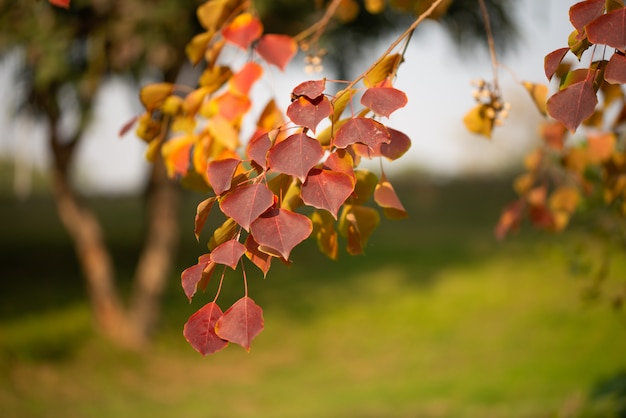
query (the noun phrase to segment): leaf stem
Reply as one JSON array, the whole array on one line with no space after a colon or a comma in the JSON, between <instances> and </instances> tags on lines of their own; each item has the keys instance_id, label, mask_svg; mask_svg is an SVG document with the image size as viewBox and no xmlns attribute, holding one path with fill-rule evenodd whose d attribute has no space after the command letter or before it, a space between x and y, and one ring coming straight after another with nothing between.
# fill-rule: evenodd
<instances>
[{"instance_id":1,"label":"leaf stem","mask_svg":"<svg viewBox=\"0 0 626 418\"><path fill-rule=\"evenodd\" d=\"M216 294L213 301L215 304L221 292L222 287L225 276L226 269L226 265L224 265L222 273Z\"/></svg>"}]
</instances>

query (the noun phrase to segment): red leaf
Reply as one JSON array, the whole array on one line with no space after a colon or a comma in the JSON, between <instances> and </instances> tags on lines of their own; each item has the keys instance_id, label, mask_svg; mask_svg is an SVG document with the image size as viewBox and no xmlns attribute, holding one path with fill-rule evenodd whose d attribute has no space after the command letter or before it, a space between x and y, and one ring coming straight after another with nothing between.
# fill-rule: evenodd
<instances>
[{"instance_id":1,"label":"red leaf","mask_svg":"<svg viewBox=\"0 0 626 418\"><path fill-rule=\"evenodd\" d=\"M561 48L551 52L552 53L547 54L544 60L544 69L547 79L550 80L553 76L557 70L561 62L565 56L570 50L567 46L566 48Z\"/></svg>"},{"instance_id":2,"label":"red leaf","mask_svg":"<svg viewBox=\"0 0 626 418\"><path fill-rule=\"evenodd\" d=\"M334 145L338 148L345 148L350 145L356 143L362 143L374 150L379 144L390 142L390 135L385 126L378 122L368 118L354 118L349 120L339 128L335 136Z\"/></svg>"},{"instance_id":3,"label":"red leaf","mask_svg":"<svg viewBox=\"0 0 626 418\"><path fill-rule=\"evenodd\" d=\"M199 242L199 237L202 230L213 205L217 198L213 196L208 198L203 201L197 206L195 219L194 224L194 234Z\"/></svg>"},{"instance_id":4,"label":"red leaf","mask_svg":"<svg viewBox=\"0 0 626 418\"><path fill-rule=\"evenodd\" d=\"M139 116L135 116L124 124L118 133L118 136L121 137L125 135L134 126L136 122L139 118Z\"/></svg>"},{"instance_id":5,"label":"red leaf","mask_svg":"<svg viewBox=\"0 0 626 418\"><path fill-rule=\"evenodd\" d=\"M588 117L592 114L597 104L597 97L592 86L592 81L585 80L573 84L562 90L554 94L547 102L547 109L550 116L558 120L562 123L572 132Z\"/></svg>"},{"instance_id":6,"label":"red leaf","mask_svg":"<svg viewBox=\"0 0 626 418\"><path fill-rule=\"evenodd\" d=\"M387 117L396 110L405 106L408 101L406 94L400 90L390 87L373 87L366 90L361 99L361 104L375 112L378 115Z\"/></svg>"},{"instance_id":7,"label":"red leaf","mask_svg":"<svg viewBox=\"0 0 626 418\"><path fill-rule=\"evenodd\" d=\"M259 244L261 250L273 255L280 256L286 260L288 260L291 250L297 245L308 237L312 231L312 224L309 218L303 215L289 211L285 209L271 209L266 212L250 225L250 230L255 239Z\"/></svg>"},{"instance_id":8,"label":"red leaf","mask_svg":"<svg viewBox=\"0 0 626 418\"><path fill-rule=\"evenodd\" d=\"M379 182L376 187L374 194L374 199L378 205L384 209L387 216L392 219L399 219L406 218L407 214L392 185L383 174L381 177Z\"/></svg>"},{"instance_id":9,"label":"red leaf","mask_svg":"<svg viewBox=\"0 0 626 418\"><path fill-rule=\"evenodd\" d=\"M250 224L269 208L273 204L274 198L274 194L263 184L251 184L243 186L237 188L222 198L220 202L220 208L224 214L236 221L242 227L248 232Z\"/></svg>"},{"instance_id":10,"label":"red leaf","mask_svg":"<svg viewBox=\"0 0 626 418\"><path fill-rule=\"evenodd\" d=\"M324 119L332 114L332 106L328 98L322 95L313 100L310 100L303 96L300 97L290 104L287 110L287 116L297 125L305 127L315 132L317 125Z\"/></svg>"},{"instance_id":11,"label":"red leaf","mask_svg":"<svg viewBox=\"0 0 626 418\"><path fill-rule=\"evenodd\" d=\"M614 53L610 59L605 70L604 77L606 81L612 84L626 84L626 57L622 54L618 53Z\"/></svg>"},{"instance_id":12,"label":"red leaf","mask_svg":"<svg viewBox=\"0 0 626 418\"><path fill-rule=\"evenodd\" d=\"M259 165L263 170L267 170L267 154L272 145L272 141L267 133L256 137L249 142L246 151L247 157Z\"/></svg>"},{"instance_id":13,"label":"red leaf","mask_svg":"<svg viewBox=\"0 0 626 418\"><path fill-rule=\"evenodd\" d=\"M210 254L212 262L228 266L232 269L235 270L240 259L246 250L245 246L236 240L233 239L225 242L217 246Z\"/></svg>"},{"instance_id":14,"label":"red leaf","mask_svg":"<svg viewBox=\"0 0 626 418\"><path fill-rule=\"evenodd\" d=\"M70 0L49 0L50 4L68 9L70 5Z\"/></svg>"},{"instance_id":15,"label":"red leaf","mask_svg":"<svg viewBox=\"0 0 626 418\"><path fill-rule=\"evenodd\" d=\"M221 310L215 302L210 302L204 306L190 317L184 327L183 333L186 339L192 346L196 350L203 355L212 354L219 351L227 346L228 342L219 337L215 331L217 322L223 315Z\"/></svg>"},{"instance_id":16,"label":"red leaf","mask_svg":"<svg viewBox=\"0 0 626 418\"><path fill-rule=\"evenodd\" d=\"M209 280L215 266L214 262L211 262L209 253L200 256L197 264L184 270L181 275L181 283L183 290L189 301L191 303L193 297L197 290L199 284L203 282L205 287Z\"/></svg>"},{"instance_id":17,"label":"red leaf","mask_svg":"<svg viewBox=\"0 0 626 418\"><path fill-rule=\"evenodd\" d=\"M260 20L248 13L244 13L239 15L227 26L222 29L222 35L226 41L235 45L244 50L248 49L252 42L258 39L262 35L263 27Z\"/></svg>"},{"instance_id":18,"label":"red leaf","mask_svg":"<svg viewBox=\"0 0 626 418\"><path fill-rule=\"evenodd\" d=\"M257 52L265 61L279 68L284 71L287 65L295 55L297 51L297 44L291 36L276 34L265 34L257 43L255 48Z\"/></svg>"},{"instance_id":19,"label":"red leaf","mask_svg":"<svg viewBox=\"0 0 626 418\"><path fill-rule=\"evenodd\" d=\"M257 243L252 235L248 235L248 236L244 244L246 248L246 255L248 259L260 269L263 273L265 277L271 266L272 256L259 250L259 244Z\"/></svg>"},{"instance_id":20,"label":"red leaf","mask_svg":"<svg viewBox=\"0 0 626 418\"><path fill-rule=\"evenodd\" d=\"M626 8L621 8L602 15L591 22L587 25L586 30L589 41L594 44L604 44L619 50L625 53L626 41Z\"/></svg>"},{"instance_id":21,"label":"red leaf","mask_svg":"<svg viewBox=\"0 0 626 418\"><path fill-rule=\"evenodd\" d=\"M353 165L353 160L351 155L345 150L341 149L337 149L329 154L327 158L324 163L324 168L330 170L337 172L343 173L347 175L352 179L353 183L357 182L356 181Z\"/></svg>"},{"instance_id":22,"label":"red leaf","mask_svg":"<svg viewBox=\"0 0 626 418\"><path fill-rule=\"evenodd\" d=\"M411 145L411 141L409 137L405 134L392 128L386 127L390 135L390 139L389 143L384 143L380 144L380 154L392 161L393 161L399 158L407 152Z\"/></svg>"},{"instance_id":23,"label":"red leaf","mask_svg":"<svg viewBox=\"0 0 626 418\"><path fill-rule=\"evenodd\" d=\"M340 172L336 172L327 170L313 169L309 174L306 181L302 186L301 196L303 201L308 205L320 209L324 209L331 213L336 220L337 218L337 213L340 207L353 192L355 183L349 175Z\"/></svg>"},{"instance_id":24,"label":"red leaf","mask_svg":"<svg viewBox=\"0 0 626 418\"><path fill-rule=\"evenodd\" d=\"M506 236L510 231L515 230L519 227L525 205L523 199L518 199L506 207L502 212L495 230L495 237L500 240L506 237Z\"/></svg>"},{"instance_id":25,"label":"red leaf","mask_svg":"<svg viewBox=\"0 0 626 418\"><path fill-rule=\"evenodd\" d=\"M236 169L241 161L235 158L227 158L222 160L215 160L208 163L207 168L207 175L209 183L216 195L220 195L231 188L231 182Z\"/></svg>"},{"instance_id":26,"label":"red leaf","mask_svg":"<svg viewBox=\"0 0 626 418\"><path fill-rule=\"evenodd\" d=\"M245 296L233 304L217 321L215 328L217 336L225 340L241 345L249 352L251 341L264 329L263 311L251 298Z\"/></svg>"},{"instance_id":27,"label":"red leaf","mask_svg":"<svg viewBox=\"0 0 626 418\"><path fill-rule=\"evenodd\" d=\"M318 164L324 153L323 149L319 142L303 133L297 133L274 145L268 152L268 165L274 170L286 174L296 176L304 183L307 173L317 164Z\"/></svg>"},{"instance_id":28,"label":"red leaf","mask_svg":"<svg viewBox=\"0 0 626 418\"><path fill-rule=\"evenodd\" d=\"M258 64L254 62L247 62L242 68L229 79L229 87L231 92L237 95L244 96L248 95L252 86L263 74L263 68Z\"/></svg>"},{"instance_id":29,"label":"red leaf","mask_svg":"<svg viewBox=\"0 0 626 418\"><path fill-rule=\"evenodd\" d=\"M325 89L325 85L326 79L307 81L300 84L293 89L292 93L292 97L297 98L301 96L304 96L312 100L322 95Z\"/></svg>"},{"instance_id":30,"label":"red leaf","mask_svg":"<svg viewBox=\"0 0 626 418\"><path fill-rule=\"evenodd\" d=\"M583 32L586 25L596 18L603 14L606 0L585 0L571 6L569 10L570 21L578 32Z\"/></svg>"}]
</instances>

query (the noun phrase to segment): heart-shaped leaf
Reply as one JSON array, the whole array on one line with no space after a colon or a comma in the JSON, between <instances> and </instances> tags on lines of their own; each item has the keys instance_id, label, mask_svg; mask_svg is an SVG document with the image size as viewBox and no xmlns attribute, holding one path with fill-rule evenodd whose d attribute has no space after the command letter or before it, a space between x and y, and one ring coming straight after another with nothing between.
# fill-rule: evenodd
<instances>
[{"instance_id":1,"label":"heart-shaped leaf","mask_svg":"<svg viewBox=\"0 0 626 418\"><path fill-rule=\"evenodd\" d=\"M373 149L379 145L390 141L390 135L385 126L380 123L369 118L357 117L349 120L338 129L335 136L334 145L338 148L345 148L350 145L356 143L361 143Z\"/></svg>"},{"instance_id":2,"label":"heart-shaped leaf","mask_svg":"<svg viewBox=\"0 0 626 418\"><path fill-rule=\"evenodd\" d=\"M585 1L581 1L570 7L569 11L570 21L575 28L582 33L586 25L596 18L603 14L605 6L605 0L587 0Z\"/></svg>"},{"instance_id":3,"label":"heart-shaped leaf","mask_svg":"<svg viewBox=\"0 0 626 418\"><path fill-rule=\"evenodd\" d=\"M287 65L295 55L297 51L297 44L293 38L287 35L273 34L265 34L257 43L255 48L258 54L268 63L276 66L284 71Z\"/></svg>"},{"instance_id":4,"label":"heart-shaped leaf","mask_svg":"<svg viewBox=\"0 0 626 418\"><path fill-rule=\"evenodd\" d=\"M210 302L204 306L190 317L184 327L183 332L185 339L200 353L205 356L219 351L227 346L228 342L218 336L215 331L217 322L223 315L221 310L215 302Z\"/></svg>"},{"instance_id":5,"label":"heart-shaped leaf","mask_svg":"<svg viewBox=\"0 0 626 418\"><path fill-rule=\"evenodd\" d=\"M230 91L236 95L244 96L249 94L250 90L254 84L263 74L263 67L256 63L249 61L236 73L230 78L228 83Z\"/></svg>"},{"instance_id":6,"label":"heart-shaped leaf","mask_svg":"<svg viewBox=\"0 0 626 418\"><path fill-rule=\"evenodd\" d=\"M334 227L335 223L335 219L326 211L316 211L310 216L313 224L313 233L316 237L319 249L330 258L334 260L338 259L338 235Z\"/></svg>"},{"instance_id":7,"label":"heart-shaped leaf","mask_svg":"<svg viewBox=\"0 0 626 418\"><path fill-rule=\"evenodd\" d=\"M228 265L231 269L235 270L239 261L246 250L245 246L236 240L232 239L221 244L214 249L210 254L211 260L217 264Z\"/></svg>"},{"instance_id":8,"label":"heart-shaped leaf","mask_svg":"<svg viewBox=\"0 0 626 418\"><path fill-rule=\"evenodd\" d=\"M620 53L614 53L611 57L608 63L604 74L604 78L608 83L615 84L626 84L626 56Z\"/></svg>"},{"instance_id":9,"label":"heart-shaped leaf","mask_svg":"<svg viewBox=\"0 0 626 418\"><path fill-rule=\"evenodd\" d=\"M267 154L272 145L272 141L270 138L268 133L263 133L265 134L260 135L249 141L248 145L246 149L246 156L260 166L263 170L267 170Z\"/></svg>"},{"instance_id":10,"label":"heart-shaped leaf","mask_svg":"<svg viewBox=\"0 0 626 418\"><path fill-rule=\"evenodd\" d=\"M361 99L361 104L371 110L378 115L388 117L396 110L405 106L408 101L406 94L400 90L390 87L373 87L366 90Z\"/></svg>"},{"instance_id":11,"label":"heart-shaped leaf","mask_svg":"<svg viewBox=\"0 0 626 418\"><path fill-rule=\"evenodd\" d=\"M222 35L226 41L244 50L248 50L252 42L260 38L263 32L263 26L259 19L248 13L242 13L236 17L233 21L222 29Z\"/></svg>"},{"instance_id":12,"label":"heart-shaped leaf","mask_svg":"<svg viewBox=\"0 0 626 418\"><path fill-rule=\"evenodd\" d=\"M566 126L570 132L574 132L583 121L592 114L597 104L597 97L593 89L591 81L583 80L583 81L575 83L560 91L551 96L547 103L547 109L550 116L558 120Z\"/></svg>"},{"instance_id":13,"label":"heart-shaped leaf","mask_svg":"<svg viewBox=\"0 0 626 418\"><path fill-rule=\"evenodd\" d=\"M228 159L210 161L207 167L207 175L209 183L216 195L220 195L231 188L231 182L236 169L241 161L234 158L226 158Z\"/></svg>"},{"instance_id":14,"label":"heart-shaped leaf","mask_svg":"<svg viewBox=\"0 0 626 418\"><path fill-rule=\"evenodd\" d=\"M324 119L332 114L332 107L328 98L322 95L312 100L302 96L293 101L289 106L287 110L287 116L297 125L305 127L315 132L317 125Z\"/></svg>"},{"instance_id":15,"label":"heart-shaped leaf","mask_svg":"<svg viewBox=\"0 0 626 418\"><path fill-rule=\"evenodd\" d=\"M304 183L307 173L317 164L318 164L324 153L323 149L319 142L303 133L298 133L290 136L284 140L275 144L269 151L267 160L270 168L279 172L297 177Z\"/></svg>"},{"instance_id":16,"label":"heart-shaped leaf","mask_svg":"<svg viewBox=\"0 0 626 418\"><path fill-rule=\"evenodd\" d=\"M194 224L194 234L199 242L199 237L202 230L209 214L217 198L213 196L208 198L203 201L197 206L195 219Z\"/></svg>"},{"instance_id":17,"label":"heart-shaped leaf","mask_svg":"<svg viewBox=\"0 0 626 418\"><path fill-rule=\"evenodd\" d=\"M383 208L386 216L391 219L402 219L407 217L406 211L391 184L383 174L381 177L379 182L376 187L374 194L374 199L379 206Z\"/></svg>"},{"instance_id":18,"label":"heart-shaped leaf","mask_svg":"<svg viewBox=\"0 0 626 418\"><path fill-rule=\"evenodd\" d=\"M234 220L248 232L250 224L269 208L273 204L274 198L274 194L263 184L248 184L250 185L240 186L222 198L220 202L220 208L222 212Z\"/></svg>"},{"instance_id":19,"label":"heart-shaped leaf","mask_svg":"<svg viewBox=\"0 0 626 418\"><path fill-rule=\"evenodd\" d=\"M200 256L197 264L190 267L184 270L181 275L181 283L184 293L188 298L190 303L201 282L203 282L205 287L209 280L215 266L215 265L210 259L210 254L205 254Z\"/></svg>"},{"instance_id":20,"label":"heart-shaped leaf","mask_svg":"<svg viewBox=\"0 0 626 418\"><path fill-rule=\"evenodd\" d=\"M354 183L352 178L348 175L340 172L336 172L328 170L313 169L309 174L306 181L302 186L301 196L304 202L308 205L320 209L324 209L331 213L336 220L337 218L337 212L341 206L351 194L354 189Z\"/></svg>"},{"instance_id":21,"label":"heart-shaped leaf","mask_svg":"<svg viewBox=\"0 0 626 418\"><path fill-rule=\"evenodd\" d=\"M570 48L566 47L553 51L545 56L544 63L544 68L545 74L548 80L552 79L553 75L554 75L566 54L570 51Z\"/></svg>"},{"instance_id":22,"label":"heart-shaped leaf","mask_svg":"<svg viewBox=\"0 0 626 418\"><path fill-rule=\"evenodd\" d=\"M602 15L595 19L586 26L586 31L589 41L594 44L603 44L615 48L624 53L626 46L626 8L621 8Z\"/></svg>"},{"instance_id":23,"label":"heart-shaped leaf","mask_svg":"<svg viewBox=\"0 0 626 418\"><path fill-rule=\"evenodd\" d=\"M280 208L278 209L270 209L252 223L250 229L251 233L259 244L261 250L288 260L291 250L310 235L312 230L312 225L310 219L306 216Z\"/></svg>"},{"instance_id":24,"label":"heart-shaped leaf","mask_svg":"<svg viewBox=\"0 0 626 418\"><path fill-rule=\"evenodd\" d=\"M319 80L315 80L307 81L301 83L292 90L292 97L297 98L301 96L304 96L309 99L313 100L317 98L322 95L325 89L325 85L326 79Z\"/></svg>"},{"instance_id":25,"label":"heart-shaped leaf","mask_svg":"<svg viewBox=\"0 0 626 418\"><path fill-rule=\"evenodd\" d=\"M174 86L170 83L162 82L164 83L151 83L140 89L139 97L142 104L146 109L147 111L151 111L161 106L165 99L173 93Z\"/></svg>"},{"instance_id":26,"label":"heart-shaped leaf","mask_svg":"<svg viewBox=\"0 0 626 418\"><path fill-rule=\"evenodd\" d=\"M217 321L215 328L216 334L221 338L230 342L238 344L245 348L248 352L250 349L251 341L264 329L264 322L262 309L249 297L245 296L233 304Z\"/></svg>"}]
</instances>

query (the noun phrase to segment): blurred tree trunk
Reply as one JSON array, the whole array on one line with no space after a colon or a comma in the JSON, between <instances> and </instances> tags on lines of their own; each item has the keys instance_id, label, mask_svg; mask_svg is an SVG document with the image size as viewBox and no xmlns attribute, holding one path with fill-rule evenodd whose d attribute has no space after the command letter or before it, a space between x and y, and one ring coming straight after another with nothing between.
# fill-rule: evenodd
<instances>
[{"instance_id":1,"label":"blurred tree trunk","mask_svg":"<svg viewBox=\"0 0 626 418\"><path fill-rule=\"evenodd\" d=\"M85 278L96 328L105 337L124 347L140 348L149 343L160 313L160 302L173 261L178 243L179 231L178 219L179 199L177 186L167 177L163 163L159 161L152 165L152 171L147 193L147 226L146 237L134 280L135 285L128 309L125 308L117 286L113 260L106 245L102 227L97 217L78 197L71 184L69 171L75 150L83 130L79 129L76 136L67 141L62 141L58 133L59 114L52 109L45 109L49 125L49 139L53 160L53 189L59 218L73 241L77 257Z\"/></svg>"}]
</instances>

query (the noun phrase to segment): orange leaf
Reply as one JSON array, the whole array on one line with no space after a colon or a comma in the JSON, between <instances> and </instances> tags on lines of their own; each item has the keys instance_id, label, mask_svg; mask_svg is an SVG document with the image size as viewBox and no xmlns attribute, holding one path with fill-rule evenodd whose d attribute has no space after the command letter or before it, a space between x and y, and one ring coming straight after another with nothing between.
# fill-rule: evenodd
<instances>
[{"instance_id":1,"label":"orange leaf","mask_svg":"<svg viewBox=\"0 0 626 418\"><path fill-rule=\"evenodd\" d=\"M274 34L265 34L257 43L255 48L257 52L268 63L276 66L284 71L287 65L295 55L297 51L297 43L290 36Z\"/></svg>"},{"instance_id":2,"label":"orange leaf","mask_svg":"<svg viewBox=\"0 0 626 418\"><path fill-rule=\"evenodd\" d=\"M169 177L173 177L176 175L185 175L189 169L190 155L191 148L194 144L196 140L196 136L191 135L172 138L163 144L162 149L162 153Z\"/></svg>"},{"instance_id":3,"label":"orange leaf","mask_svg":"<svg viewBox=\"0 0 626 418\"><path fill-rule=\"evenodd\" d=\"M383 174L381 177L379 182L376 187L374 194L374 199L379 206L383 208L386 216L391 219L399 219L406 218L407 214L392 185Z\"/></svg>"},{"instance_id":4,"label":"orange leaf","mask_svg":"<svg viewBox=\"0 0 626 418\"><path fill-rule=\"evenodd\" d=\"M609 159L615 148L616 142L616 136L612 133L606 133L588 136L588 155L590 163L600 163Z\"/></svg>"},{"instance_id":5,"label":"orange leaf","mask_svg":"<svg viewBox=\"0 0 626 418\"><path fill-rule=\"evenodd\" d=\"M49 0L50 4L60 7L68 9L70 5L70 0Z\"/></svg>"},{"instance_id":6,"label":"orange leaf","mask_svg":"<svg viewBox=\"0 0 626 418\"><path fill-rule=\"evenodd\" d=\"M259 64L252 62L247 62L241 69L230 78L229 83L229 89L233 94L244 96L248 95L251 88L256 81L260 78L263 73L263 69Z\"/></svg>"},{"instance_id":7,"label":"orange leaf","mask_svg":"<svg viewBox=\"0 0 626 418\"><path fill-rule=\"evenodd\" d=\"M172 94L173 90L173 84L163 82L165 83L157 83L149 84L143 87L140 91L140 100L146 110L151 111L159 107L164 102L166 98Z\"/></svg>"},{"instance_id":8,"label":"orange leaf","mask_svg":"<svg viewBox=\"0 0 626 418\"><path fill-rule=\"evenodd\" d=\"M252 42L260 38L263 32L263 27L259 19L248 13L244 13L239 15L228 25L222 29L222 34L225 40L235 45L244 50L248 50Z\"/></svg>"}]
</instances>

